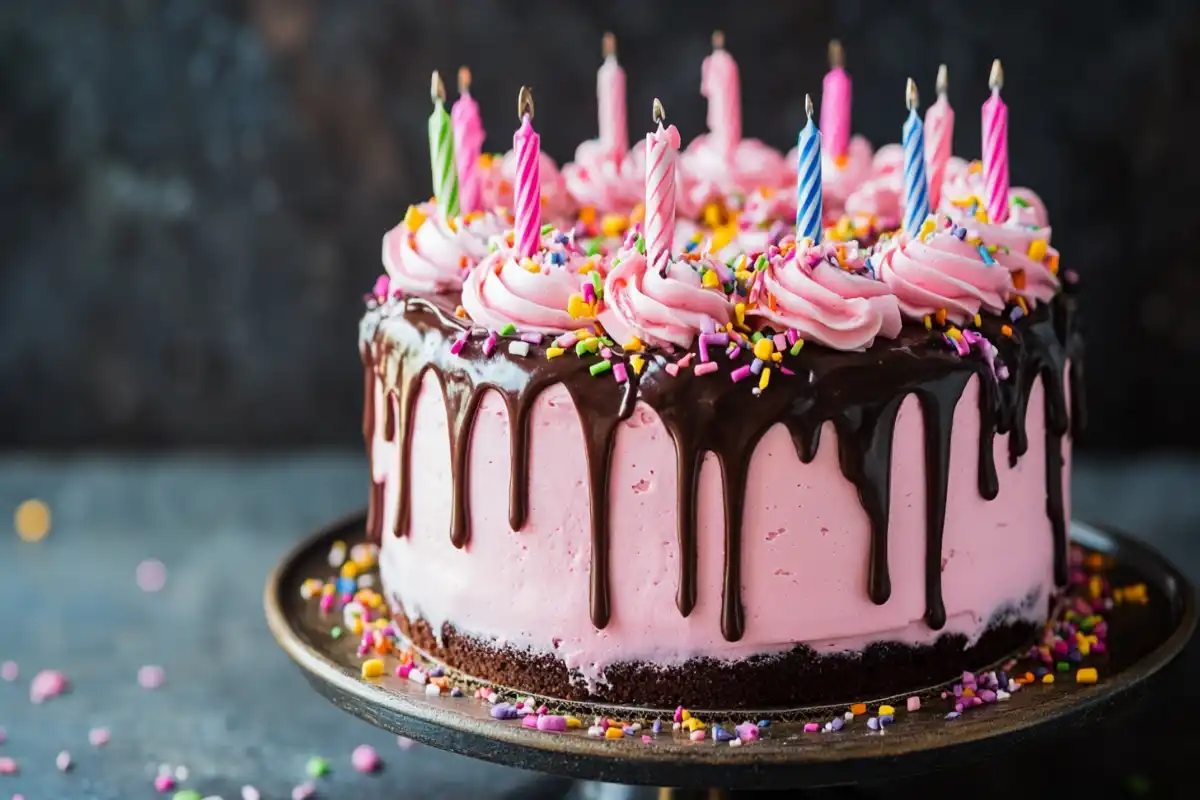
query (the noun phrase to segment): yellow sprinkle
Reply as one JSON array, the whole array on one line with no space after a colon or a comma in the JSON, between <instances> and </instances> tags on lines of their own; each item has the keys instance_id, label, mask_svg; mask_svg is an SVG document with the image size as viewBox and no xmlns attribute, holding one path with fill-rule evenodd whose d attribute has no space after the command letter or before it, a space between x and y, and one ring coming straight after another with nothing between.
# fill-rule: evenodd
<instances>
[{"instance_id":1,"label":"yellow sprinkle","mask_svg":"<svg viewBox=\"0 0 1200 800\"><path fill-rule=\"evenodd\" d=\"M936 224L933 219L928 218L923 222L919 231L918 238L923 238L934 231L936 227Z\"/></svg>"},{"instance_id":2,"label":"yellow sprinkle","mask_svg":"<svg viewBox=\"0 0 1200 800\"><path fill-rule=\"evenodd\" d=\"M782 360L782 352L777 351L772 353L771 357L772 361L778 362Z\"/></svg>"},{"instance_id":3,"label":"yellow sprinkle","mask_svg":"<svg viewBox=\"0 0 1200 800\"><path fill-rule=\"evenodd\" d=\"M974 325L977 327L981 327L982 323L980 314L976 313L974 317Z\"/></svg>"},{"instance_id":4,"label":"yellow sprinkle","mask_svg":"<svg viewBox=\"0 0 1200 800\"><path fill-rule=\"evenodd\" d=\"M1042 679L1043 684L1054 684L1054 675L1049 673L1045 674Z\"/></svg>"},{"instance_id":5,"label":"yellow sprinkle","mask_svg":"<svg viewBox=\"0 0 1200 800\"><path fill-rule=\"evenodd\" d=\"M640 356L632 356L630 359L630 363L636 375L640 375L645 365L645 359Z\"/></svg>"},{"instance_id":6,"label":"yellow sprinkle","mask_svg":"<svg viewBox=\"0 0 1200 800\"><path fill-rule=\"evenodd\" d=\"M1047 251L1047 241L1038 239L1031 242L1028 249L1028 257L1035 261L1041 261L1045 258Z\"/></svg>"},{"instance_id":7,"label":"yellow sprinkle","mask_svg":"<svg viewBox=\"0 0 1200 800\"><path fill-rule=\"evenodd\" d=\"M954 341L962 341L962 334L956 327L952 326L946 330L947 335L951 337Z\"/></svg>"},{"instance_id":8,"label":"yellow sprinkle","mask_svg":"<svg viewBox=\"0 0 1200 800\"><path fill-rule=\"evenodd\" d=\"M771 372L771 368L767 367L762 370L758 386L760 391L764 391L768 387Z\"/></svg>"},{"instance_id":9,"label":"yellow sprinkle","mask_svg":"<svg viewBox=\"0 0 1200 800\"><path fill-rule=\"evenodd\" d=\"M605 739L619 739L623 738L623 731L618 727L612 726L605 729Z\"/></svg>"},{"instance_id":10,"label":"yellow sprinkle","mask_svg":"<svg viewBox=\"0 0 1200 800\"><path fill-rule=\"evenodd\" d=\"M688 710L684 709L681 712L681 720L684 721L691 720L692 716Z\"/></svg>"},{"instance_id":11,"label":"yellow sprinkle","mask_svg":"<svg viewBox=\"0 0 1200 800\"><path fill-rule=\"evenodd\" d=\"M713 251L720 251L731 243L736 237L739 231L736 224L729 224L714 228L710 248Z\"/></svg>"},{"instance_id":12,"label":"yellow sprinkle","mask_svg":"<svg viewBox=\"0 0 1200 800\"><path fill-rule=\"evenodd\" d=\"M336 588L334 583L330 583L324 585L321 590L321 595L330 595L334 593Z\"/></svg>"},{"instance_id":13,"label":"yellow sprinkle","mask_svg":"<svg viewBox=\"0 0 1200 800\"><path fill-rule=\"evenodd\" d=\"M589 305L585 300L582 294L575 293L569 296L567 306L567 310L573 319L589 316Z\"/></svg>"},{"instance_id":14,"label":"yellow sprinkle","mask_svg":"<svg viewBox=\"0 0 1200 800\"><path fill-rule=\"evenodd\" d=\"M719 279L715 270L709 270L704 273L702 280L702 285L707 288L717 288L719 285Z\"/></svg>"},{"instance_id":15,"label":"yellow sprinkle","mask_svg":"<svg viewBox=\"0 0 1200 800\"><path fill-rule=\"evenodd\" d=\"M23 541L36 542L44 538L48 533L51 527L51 513L49 508L43 501L36 499L30 499L21 503L17 508L14 514L14 525L18 535Z\"/></svg>"},{"instance_id":16,"label":"yellow sprinkle","mask_svg":"<svg viewBox=\"0 0 1200 800\"><path fill-rule=\"evenodd\" d=\"M894 715L895 711L894 707L889 705L881 705L878 711L879 715Z\"/></svg>"},{"instance_id":17,"label":"yellow sprinkle","mask_svg":"<svg viewBox=\"0 0 1200 800\"><path fill-rule=\"evenodd\" d=\"M932 317L928 314L924 316L924 325L927 331L932 329Z\"/></svg>"},{"instance_id":18,"label":"yellow sprinkle","mask_svg":"<svg viewBox=\"0 0 1200 800\"><path fill-rule=\"evenodd\" d=\"M738 302L740 303L735 304L735 317L738 325L744 325L746 307L744 303Z\"/></svg>"},{"instance_id":19,"label":"yellow sprinkle","mask_svg":"<svg viewBox=\"0 0 1200 800\"><path fill-rule=\"evenodd\" d=\"M532 259L528 257L525 257L521 259L520 265L527 271L532 273L536 273L540 271L540 266Z\"/></svg>"},{"instance_id":20,"label":"yellow sprinkle","mask_svg":"<svg viewBox=\"0 0 1200 800\"><path fill-rule=\"evenodd\" d=\"M681 727L688 732L692 732L696 730L701 730L707 727L701 720L692 717L685 720L681 723Z\"/></svg>"},{"instance_id":21,"label":"yellow sprinkle","mask_svg":"<svg viewBox=\"0 0 1200 800\"><path fill-rule=\"evenodd\" d=\"M361 635L364 623L360 615L353 618L351 625L351 632L356 635Z\"/></svg>"},{"instance_id":22,"label":"yellow sprinkle","mask_svg":"<svg viewBox=\"0 0 1200 800\"><path fill-rule=\"evenodd\" d=\"M1076 640L1079 651L1082 656L1086 656L1090 655L1091 643L1087 637L1080 632L1076 632Z\"/></svg>"},{"instance_id":23,"label":"yellow sprinkle","mask_svg":"<svg viewBox=\"0 0 1200 800\"><path fill-rule=\"evenodd\" d=\"M629 342L623 346L624 351L639 352L644 349L644 343L637 336L633 336Z\"/></svg>"},{"instance_id":24,"label":"yellow sprinkle","mask_svg":"<svg viewBox=\"0 0 1200 800\"><path fill-rule=\"evenodd\" d=\"M362 677L367 678L376 678L384 675L384 662L380 659L374 658L363 661L362 668Z\"/></svg>"},{"instance_id":25,"label":"yellow sprinkle","mask_svg":"<svg viewBox=\"0 0 1200 800\"><path fill-rule=\"evenodd\" d=\"M772 338L764 337L754 344L753 350L755 357L764 360L769 359L774 349Z\"/></svg>"},{"instance_id":26,"label":"yellow sprinkle","mask_svg":"<svg viewBox=\"0 0 1200 800\"><path fill-rule=\"evenodd\" d=\"M359 574L359 567L354 561L348 561L342 565L341 572L341 576L345 578L356 578Z\"/></svg>"},{"instance_id":27,"label":"yellow sprinkle","mask_svg":"<svg viewBox=\"0 0 1200 800\"><path fill-rule=\"evenodd\" d=\"M969 163L967 172L971 174L981 172L983 168L982 160L974 160Z\"/></svg>"},{"instance_id":28,"label":"yellow sprinkle","mask_svg":"<svg viewBox=\"0 0 1200 800\"><path fill-rule=\"evenodd\" d=\"M404 220L404 224L410 232L415 232L423 225L427 218L425 214L415 205L410 205L406 213Z\"/></svg>"},{"instance_id":29,"label":"yellow sprinkle","mask_svg":"<svg viewBox=\"0 0 1200 800\"><path fill-rule=\"evenodd\" d=\"M614 237L622 235L629 226L629 220L626 216L615 214L607 214L601 220L601 231L604 236L609 237Z\"/></svg>"},{"instance_id":30,"label":"yellow sprinkle","mask_svg":"<svg viewBox=\"0 0 1200 800\"><path fill-rule=\"evenodd\" d=\"M570 716L565 716L566 723L568 728L578 728L582 727L582 722L578 719L574 717Z\"/></svg>"},{"instance_id":31,"label":"yellow sprinkle","mask_svg":"<svg viewBox=\"0 0 1200 800\"><path fill-rule=\"evenodd\" d=\"M595 263L591 257L578 268L578 273L582 275L590 274L595 268Z\"/></svg>"},{"instance_id":32,"label":"yellow sprinkle","mask_svg":"<svg viewBox=\"0 0 1200 800\"><path fill-rule=\"evenodd\" d=\"M988 214L986 210L982 205L976 210L975 217L980 223L989 224L989 219Z\"/></svg>"},{"instance_id":33,"label":"yellow sprinkle","mask_svg":"<svg viewBox=\"0 0 1200 800\"><path fill-rule=\"evenodd\" d=\"M1076 682L1082 684L1093 684L1097 682L1098 678L1098 673L1096 668L1089 667L1079 669L1076 674Z\"/></svg>"},{"instance_id":34,"label":"yellow sprinkle","mask_svg":"<svg viewBox=\"0 0 1200 800\"><path fill-rule=\"evenodd\" d=\"M549 347L546 351L546 355L547 359L551 359L562 355L566 351L562 348L558 347Z\"/></svg>"}]
</instances>

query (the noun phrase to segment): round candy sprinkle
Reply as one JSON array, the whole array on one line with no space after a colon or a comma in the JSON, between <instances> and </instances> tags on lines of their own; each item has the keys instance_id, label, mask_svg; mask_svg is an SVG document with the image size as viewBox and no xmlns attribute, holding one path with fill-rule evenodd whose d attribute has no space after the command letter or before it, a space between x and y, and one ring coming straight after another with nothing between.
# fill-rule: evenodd
<instances>
[{"instance_id":1,"label":"round candy sprinkle","mask_svg":"<svg viewBox=\"0 0 1200 800\"><path fill-rule=\"evenodd\" d=\"M166 569L163 563L156 559L147 559L138 564L136 571L136 581L141 590L148 593L158 592L164 587L166 578Z\"/></svg>"},{"instance_id":2,"label":"round candy sprinkle","mask_svg":"<svg viewBox=\"0 0 1200 800\"><path fill-rule=\"evenodd\" d=\"M315 795L316 789L314 783L306 781L294 787L291 794L292 800L307 800Z\"/></svg>"},{"instance_id":3,"label":"round candy sprinkle","mask_svg":"<svg viewBox=\"0 0 1200 800\"><path fill-rule=\"evenodd\" d=\"M313 756L306 763L306 773L313 778L322 777L329 774L330 767L326 759L318 756Z\"/></svg>"},{"instance_id":4,"label":"round candy sprinkle","mask_svg":"<svg viewBox=\"0 0 1200 800\"><path fill-rule=\"evenodd\" d=\"M13 758L7 757L0 757L0 775L14 775L18 773L18 768L17 763Z\"/></svg>"},{"instance_id":5,"label":"round candy sprinkle","mask_svg":"<svg viewBox=\"0 0 1200 800\"><path fill-rule=\"evenodd\" d=\"M380 759L374 748L369 745L364 744L358 746L352 751L351 758L351 763L354 769L359 772L365 774L372 773L379 769L380 765Z\"/></svg>"},{"instance_id":6,"label":"round candy sprinkle","mask_svg":"<svg viewBox=\"0 0 1200 800\"><path fill-rule=\"evenodd\" d=\"M110 741L110 732L105 728L94 728L89 730L88 737L89 743L97 748L105 745Z\"/></svg>"},{"instance_id":7,"label":"round candy sprinkle","mask_svg":"<svg viewBox=\"0 0 1200 800\"><path fill-rule=\"evenodd\" d=\"M0 678L7 682L15 681L19 675L19 665L14 661L5 661L0 667Z\"/></svg>"},{"instance_id":8,"label":"round candy sprinkle","mask_svg":"<svg viewBox=\"0 0 1200 800\"><path fill-rule=\"evenodd\" d=\"M165 793L172 790L176 784L174 778L168 774L159 774L154 781L155 790L161 793Z\"/></svg>"},{"instance_id":9,"label":"round candy sprinkle","mask_svg":"<svg viewBox=\"0 0 1200 800\"><path fill-rule=\"evenodd\" d=\"M72 764L70 753L64 750L59 753L56 757L55 763L58 770L62 772L66 772L71 768Z\"/></svg>"},{"instance_id":10,"label":"round candy sprinkle","mask_svg":"<svg viewBox=\"0 0 1200 800\"><path fill-rule=\"evenodd\" d=\"M241 793L242 800L260 800L260 794L256 788L250 785L242 786Z\"/></svg>"},{"instance_id":11,"label":"round candy sprinkle","mask_svg":"<svg viewBox=\"0 0 1200 800\"><path fill-rule=\"evenodd\" d=\"M188 789L190 790L182 790L176 793L172 796L172 800L204 800L198 791Z\"/></svg>"},{"instance_id":12,"label":"round candy sprinkle","mask_svg":"<svg viewBox=\"0 0 1200 800\"><path fill-rule=\"evenodd\" d=\"M161 687L165 680L165 672L161 666L153 665L146 665L139 668L137 677L139 685L144 689L151 690Z\"/></svg>"},{"instance_id":13,"label":"round candy sprinkle","mask_svg":"<svg viewBox=\"0 0 1200 800\"><path fill-rule=\"evenodd\" d=\"M405 750L411 749L417 746L419 742L404 736L397 736L397 743L400 749Z\"/></svg>"},{"instance_id":14,"label":"round candy sprinkle","mask_svg":"<svg viewBox=\"0 0 1200 800\"><path fill-rule=\"evenodd\" d=\"M36 499L30 499L21 503L17 508L14 514L14 526L20 538L27 542L38 542L47 535L51 527L51 513L49 508L43 501Z\"/></svg>"},{"instance_id":15,"label":"round candy sprinkle","mask_svg":"<svg viewBox=\"0 0 1200 800\"><path fill-rule=\"evenodd\" d=\"M37 705L61 694L67 690L68 683L63 673L56 670L44 670L36 674L30 686L30 700Z\"/></svg>"}]
</instances>

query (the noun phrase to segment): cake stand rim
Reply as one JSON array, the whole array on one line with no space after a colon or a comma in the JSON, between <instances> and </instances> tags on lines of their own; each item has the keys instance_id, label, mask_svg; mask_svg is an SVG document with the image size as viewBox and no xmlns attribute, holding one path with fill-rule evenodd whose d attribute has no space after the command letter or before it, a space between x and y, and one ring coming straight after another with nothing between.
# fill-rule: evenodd
<instances>
[{"instance_id":1,"label":"cake stand rim","mask_svg":"<svg viewBox=\"0 0 1200 800\"><path fill-rule=\"evenodd\" d=\"M358 511L329 524L295 544L269 572L264 590L264 608L270 633L316 691L341 709L379 727L437 748L488 761L553 774L619 783L685 787L766 788L804 788L892 778L936 769L940 761L973 750L972 761L990 744L1017 743L1072 725L1129 697L1170 664L1183 651L1197 627L1197 595L1189 579L1155 548L1112 526L1078 519L1071 519L1071 540L1126 561L1161 587L1171 602L1171 632L1137 661L1085 691L1048 697L1031 713L1002 715L999 719L976 720L969 715L941 726L940 735L906 736L900 729L887 736L842 740L824 739L820 746L808 749L765 748L759 742L736 749L709 745L675 750L576 736L554 736L519 726L476 719L438 703L400 696L372 683L308 645L289 620L283 600L283 579L315 548L362 526L366 514Z\"/></svg>"}]
</instances>

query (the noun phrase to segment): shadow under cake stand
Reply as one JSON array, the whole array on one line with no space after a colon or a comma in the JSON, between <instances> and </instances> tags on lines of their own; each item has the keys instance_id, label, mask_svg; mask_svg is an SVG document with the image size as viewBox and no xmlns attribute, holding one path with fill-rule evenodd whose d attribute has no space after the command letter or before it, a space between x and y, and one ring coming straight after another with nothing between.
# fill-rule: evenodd
<instances>
[{"instance_id":1,"label":"shadow under cake stand","mask_svg":"<svg viewBox=\"0 0 1200 800\"><path fill-rule=\"evenodd\" d=\"M879 734L859 720L834 734L806 733L800 720L825 722L847 706L711 714L731 722L776 717L761 739L736 748L707 739L697 743L666 729L647 744L637 737L614 740L589 737L583 728L553 735L490 717L490 703L471 698L470 677L449 671L467 689L464 698L426 696L425 687L387 673L382 679L363 679L354 636L332 637L329 630L341 621L341 614L320 614L316 602L302 599L300 588L305 579L329 574L328 553L335 540L351 545L364 540L365 517L357 515L314 534L288 553L269 576L265 594L266 617L272 634L317 691L339 707L379 727L441 749L492 762L606 784L582 786L579 797L640 797L643 790L620 789L610 784L667 787L727 789L797 789L882 781L936 769L940 764L990 758L1056 730L1088 720L1120 699L1123 705L1145 692L1147 681L1180 653L1194 631L1197 617L1193 590L1183 575L1151 548L1115 531L1077 521L1070 527L1074 544L1110 558L1107 575L1114 585L1146 584L1149 603L1120 606L1109 615L1108 649L1097 685L1079 685L1068 675L1052 686L1030 685L1004 703L970 709L957 720L945 720L946 704L936 686L921 692L925 707L916 713L898 713L895 723ZM660 718L669 723L673 711L579 704L546 699L549 706L618 718ZM661 788L658 797L683 796ZM846 698L847 703L871 701L867 698Z\"/></svg>"}]
</instances>

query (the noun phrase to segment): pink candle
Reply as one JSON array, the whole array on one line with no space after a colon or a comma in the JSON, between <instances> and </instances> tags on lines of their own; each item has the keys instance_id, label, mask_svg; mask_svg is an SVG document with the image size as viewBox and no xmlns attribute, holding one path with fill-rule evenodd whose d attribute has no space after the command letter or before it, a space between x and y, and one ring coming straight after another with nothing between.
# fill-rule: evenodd
<instances>
[{"instance_id":1,"label":"pink candle","mask_svg":"<svg viewBox=\"0 0 1200 800\"><path fill-rule=\"evenodd\" d=\"M713 52L703 61L702 70L701 92L707 99L707 124L711 137L723 153L732 154L741 139L740 86L738 68L733 58L724 48L724 33L716 30L712 37Z\"/></svg>"},{"instance_id":2,"label":"pink candle","mask_svg":"<svg viewBox=\"0 0 1200 800\"><path fill-rule=\"evenodd\" d=\"M937 76L937 100L927 111L925 119L925 154L928 171L930 207L935 213L940 204L942 187L944 181L946 166L951 156L954 124L954 113L948 101L948 70L946 64L941 64Z\"/></svg>"},{"instance_id":3,"label":"pink candle","mask_svg":"<svg viewBox=\"0 0 1200 800\"><path fill-rule=\"evenodd\" d=\"M985 205L990 222L1005 222L1008 216L1009 170L1007 131L1008 112L1000 94L1003 83L1003 71L998 58L993 63L989 79L990 97L982 106L982 119L983 161L985 185Z\"/></svg>"},{"instance_id":4,"label":"pink candle","mask_svg":"<svg viewBox=\"0 0 1200 800\"><path fill-rule=\"evenodd\" d=\"M598 71L597 82L599 140L606 153L616 160L621 160L629 149L626 113L626 74L617 61L615 36L611 33L604 33L603 44L604 62Z\"/></svg>"},{"instance_id":5,"label":"pink candle","mask_svg":"<svg viewBox=\"0 0 1200 800\"><path fill-rule=\"evenodd\" d=\"M674 125L664 127L665 113L661 102L656 98L653 104L653 117L658 129L646 136L646 177L645 224L646 256L652 268L657 268L661 273L665 273L674 236L676 196L675 175L676 154L680 144L680 136Z\"/></svg>"},{"instance_id":6,"label":"pink candle","mask_svg":"<svg viewBox=\"0 0 1200 800\"><path fill-rule=\"evenodd\" d=\"M820 129L823 141L835 163L839 166L844 166L850 138L851 91L852 87L850 78L844 69L844 52L839 40L832 40L829 45L829 55L830 69L823 80L820 114Z\"/></svg>"},{"instance_id":7,"label":"pink candle","mask_svg":"<svg viewBox=\"0 0 1200 800\"><path fill-rule=\"evenodd\" d=\"M540 138L533 128L532 121L534 110L532 94L529 88L523 86L519 92L518 107L521 124L513 139L513 148L517 155L517 171L514 191L515 243L518 255L525 257L533 256L540 248L541 208L540 175Z\"/></svg>"},{"instance_id":8,"label":"pink candle","mask_svg":"<svg viewBox=\"0 0 1200 800\"><path fill-rule=\"evenodd\" d=\"M463 65L458 72L459 97L451 109L456 163L459 180L460 209L464 213L479 211L482 207L481 187L478 165L485 137L478 106L470 94L471 75L469 69Z\"/></svg>"}]
</instances>

